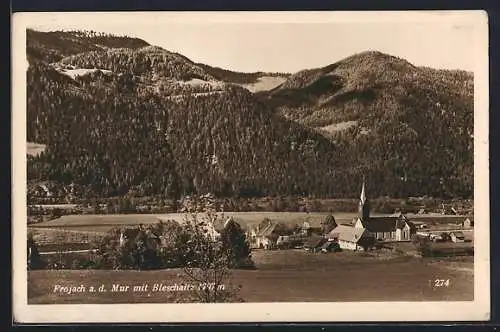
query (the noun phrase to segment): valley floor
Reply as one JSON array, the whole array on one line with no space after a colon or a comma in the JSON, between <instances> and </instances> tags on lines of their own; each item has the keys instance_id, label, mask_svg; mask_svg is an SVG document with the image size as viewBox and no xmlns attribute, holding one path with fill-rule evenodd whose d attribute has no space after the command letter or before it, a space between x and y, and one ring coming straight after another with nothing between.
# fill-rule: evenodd
<instances>
[{"instance_id":1,"label":"valley floor","mask_svg":"<svg viewBox=\"0 0 500 332\"><path fill-rule=\"evenodd\" d=\"M346 251L338 253L308 253L301 250L266 251L257 249L252 255L258 269L233 271L232 285L242 285L239 295L247 302L317 302L368 301L471 301L474 297L473 257L446 259L417 258L404 256L386 257L388 256L374 257L367 254ZM151 292L153 284L173 285L182 283L183 273L178 269L151 271L61 270L30 271L28 275L28 304L145 303L170 303L191 301L188 292L181 291ZM55 285L68 286L84 286L88 289L92 285L98 287L103 284L109 290L105 293L91 293L87 292L68 294L54 291ZM123 292L110 292L113 284L130 285L130 290ZM149 284L148 291L132 291L133 286L139 286ZM449 280L448 284L436 285L436 280Z\"/></svg>"}]
</instances>

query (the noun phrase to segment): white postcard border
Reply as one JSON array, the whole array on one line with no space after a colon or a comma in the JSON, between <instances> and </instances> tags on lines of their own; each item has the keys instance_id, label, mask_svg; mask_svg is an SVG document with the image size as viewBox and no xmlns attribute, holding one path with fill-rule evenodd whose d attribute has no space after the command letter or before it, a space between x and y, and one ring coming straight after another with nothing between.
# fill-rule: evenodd
<instances>
[{"instance_id":1,"label":"white postcard border","mask_svg":"<svg viewBox=\"0 0 500 332\"><path fill-rule=\"evenodd\" d=\"M467 321L488 320L490 316L489 187L489 149L488 134L489 130L488 47L488 33L487 14L483 11L456 11L450 12L426 11L410 12L251 12L160 13L156 12L122 13L15 13L12 19L13 108L12 115L12 209L13 309L14 321L20 323L85 323L100 322L118 323L226 322L302 322L325 321L338 322L355 321ZM184 23L205 20L218 23L235 21L248 23L269 22L289 22L302 23L335 22L366 23L402 21L420 23L440 21L448 19L461 24L465 22L474 25L475 34L476 67L474 73L474 204L475 217L474 301L466 302L356 302L320 303L246 303L224 304L145 304L27 305L26 237L27 233L26 216L26 74L26 28L34 25L76 20L96 20L110 22L139 22L152 25L157 20L166 18Z\"/></svg>"}]
</instances>

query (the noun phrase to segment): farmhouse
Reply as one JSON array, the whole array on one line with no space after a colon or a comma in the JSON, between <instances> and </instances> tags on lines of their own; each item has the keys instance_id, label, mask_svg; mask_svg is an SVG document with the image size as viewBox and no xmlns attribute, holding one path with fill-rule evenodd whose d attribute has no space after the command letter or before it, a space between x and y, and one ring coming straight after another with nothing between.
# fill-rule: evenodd
<instances>
[{"instance_id":1,"label":"farmhouse","mask_svg":"<svg viewBox=\"0 0 500 332\"><path fill-rule=\"evenodd\" d=\"M341 249L356 250L361 250L370 248L374 244L375 240L374 236L367 230L363 228L358 228L351 226L343 225L339 225L327 235L328 241L332 242L337 243Z\"/></svg>"},{"instance_id":2,"label":"farmhouse","mask_svg":"<svg viewBox=\"0 0 500 332\"><path fill-rule=\"evenodd\" d=\"M465 237L463 233L464 232L456 231L454 232L450 232L450 234L449 234L452 241L452 242L459 243L465 242Z\"/></svg>"},{"instance_id":3,"label":"farmhouse","mask_svg":"<svg viewBox=\"0 0 500 332\"><path fill-rule=\"evenodd\" d=\"M467 229L473 228L474 226L474 218L472 217L466 217L465 220L463 220L461 224L462 228Z\"/></svg>"},{"instance_id":4,"label":"farmhouse","mask_svg":"<svg viewBox=\"0 0 500 332\"><path fill-rule=\"evenodd\" d=\"M305 242L304 247L307 250L316 251L320 250L322 246L326 241L326 240L323 236L317 235L313 235Z\"/></svg>"},{"instance_id":5,"label":"farmhouse","mask_svg":"<svg viewBox=\"0 0 500 332\"><path fill-rule=\"evenodd\" d=\"M306 221L302 224L301 229L301 233L306 236L310 236L314 234L318 235L322 233L322 228L319 226L313 226L307 221Z\"/></svg>"},{"instance_id":6,"label":"farmhouse","mask_svg":"<svg viewBox=\"0 0 500 332\"><path fill-rule=\"evenodd\" d=\"M266 220L260 224L255 228L251 230L250 235L251 243L257 248L266 249L270 249L274 247L279 236L282 235L278 230L278 224L274 223L270 220Z\"/></svg>"},{"instance_id":7,"label":"farmhouse","mask_svg":"<svg viewBox=\"0 0 500 332\"><path fill-rule=\"evenodd\" d=\"M359 205L359 210L360 216L354 220L354 228L363 229L368 231L376 237L374 239L386 241L410 241L412 233L415 233L415 227L403 214L399 213L395 215L387 217L370 217L370 211L369 202L366 196L365 189L365 185L363 182Z\"/></svg>"},{"instance_id":8,"label":"farmhouse","mask_svg":"<svg viewBox=\"0 0 500 332\"><path fill-rule=\"evenodd\" d=\"M137 228L125 228L120 231L119 243L120 247L125 247L127 244L132 243L138 244L139 243L143 245L145 249L154 251L158 247L160 243L160 239L158 235L153 233L150 228L145 228L142 224Z\"/></svg>"}]
</instances>

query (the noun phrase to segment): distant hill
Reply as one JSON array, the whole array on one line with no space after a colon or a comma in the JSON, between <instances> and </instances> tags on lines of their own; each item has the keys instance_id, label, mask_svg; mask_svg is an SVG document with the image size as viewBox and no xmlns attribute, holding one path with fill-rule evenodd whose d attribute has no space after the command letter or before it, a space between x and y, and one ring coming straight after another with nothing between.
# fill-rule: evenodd
<instances>
[{"instance_id":1,"label":"distant hill","mask_svg":"<svg viewBox=\"0 0 500 332\"><path fill-rule=\"evenodd\" d=\"M92 31L64 31L42 32L31 29L27 29L27 55L36 59L51 62L59 61L63 57L84 52L109 48L128 48L135 49L150 45L141 39L124 36L115 36L110 34L100 33Z\"/></svg>"},{"instance_id":2,"label":"distant hill","mask_svg":"<svg viewBox=\"0 0 500 332\"><path fill-rule=\"evenodd\" d=\"M196 63L185 57L135 38L113 36L88 32L32 32L28 32L28 142L45 145L44 151L29 157L28 174L30 181L46 181L79 188L79 195L88 196L139 195L164 195L169 197L210 192L223 196L311 195L321 197L356 196L364 175L371 196L471 196L473 187L472 129L473 121L473 89L471 73L415 67L404 60L376 52L362 53L322 68L306 70L294 74L240 73Z\"/></svg>"},{"instance_id":3,"label":"distant hill","mask_svg":"<svg viewBox=\"0 0 500 332\"><path fill-rule=\"evenodd\" d=\"M177 196L183 194L210 192L223 196L251 196L274 195L284 193L296 195L322 195L331 190L331 175L334 168L335 149L329 141L314 131L276 115L274 111L241 86L218 80L188 59L157 47L147 46L139 48L94 49L65 57L54 63L43 61L31 61L28 73L28 141L46 145L45 152L30 158L28 174L31 181L50 181L84 188L82 195L96 195L107 196L128 194Z\"/></svg>"},{"instance_id":4,"label":"distant hill","mask_svg":"<svg viewBox=\"0 0 500 332\"><path fill-rule=\"evenodd\" d=\"M432 109L439 107L456 107L468 102L467 106L471 106L473 95L473 76L471 72L460 71L438 70L422 67L416 67L405 60L378 52L368 51L350 57L338 62L322 68L301 71L288 77L285 82L265 95L269 101L278 107L282 114L295 120L313 127L322 127L341 122L357 120L369 112L373 117L386 116L388 112L392 114L396 108L400 108L401 112L409 110L402 107L402 101L421 99L419 107L433 101ZM427 92L432 100L427 100L417 93ZM456 96L460 99L455 101Z\"/></svg>"},{"instance_id":5,"label":"distant hill","mask_svg":"<svg viewBox=\"0 0 500 332\"><path fill-rule=\"evenodd\" d=\"M472 195L473 181L473 74L465 71L439 70L415 66L403 59L378 52L368 51L350 57L322 68L301 71L289 77L283 84L268 92L260 93L261 97L283 116L320 132L342 150L343 174L357 176L364 173L372 181L392 187L394 192L409 193L416 195L431 193L438 196L453 193L467 196Z\"/></svg>"}]
</instances>

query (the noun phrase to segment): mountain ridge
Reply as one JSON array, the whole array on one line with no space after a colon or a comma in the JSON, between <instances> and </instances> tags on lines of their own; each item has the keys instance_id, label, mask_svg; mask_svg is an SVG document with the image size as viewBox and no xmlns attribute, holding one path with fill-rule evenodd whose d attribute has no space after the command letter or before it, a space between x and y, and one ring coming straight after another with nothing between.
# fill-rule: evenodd
<instances>
[{"instance_id":1,"label":"mountain ridge","mask_svg":"<svg viewBox=\"0 0 500 332\"><path fill-rule=\"evenodd\" d=\"M307 69L294 74L266 73L239 73L194 62L184 56L133 38L107 36L100 37L109 47L97 47L91 43L95 34L73 34L68 42L65 34L56 42L57 33L52 33L49 45L40 35L31 33L27 41L30 64L28 75L28 140L47 145L47 151L29 159L30 180L64 179L64 186L77 182L90 194L109 195L128 193L178 195L196 192L213 192L222 196L311 195L321 197L343 197L356 195L363 177L384 185L371 188L373 195L406 196L430 195L446 197L471 197L473 189L473 81L470 73L459 71L444 71L415 66L403 59L372 51L363 52L320 68ZM252 89L248 85L275 74L274 88ZM165 180L155 184L152 176L159 176ZM148 158L144 153L156 154L159 160ZM152 165L163 165L163 171L155 171ZM87 68L77 76L73 71Z\"/></svg>"}]
</instances>

